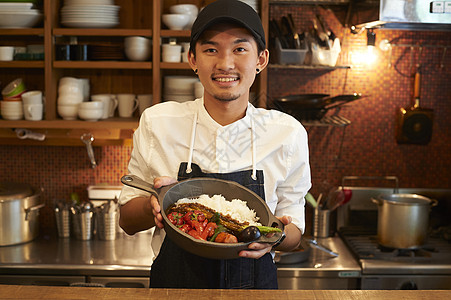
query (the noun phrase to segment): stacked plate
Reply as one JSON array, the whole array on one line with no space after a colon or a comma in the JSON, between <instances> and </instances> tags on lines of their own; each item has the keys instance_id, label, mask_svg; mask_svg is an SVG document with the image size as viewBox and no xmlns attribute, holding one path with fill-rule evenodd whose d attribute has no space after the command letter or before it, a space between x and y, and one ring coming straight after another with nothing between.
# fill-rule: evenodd
<instances>
[{"instance_id":1,"label":"stacked plate","mask_svg":"<svg viewBox=\"0 0 451 300\"><path fill-rule=\"evenodd\" d=\"M198 82L198 78L191 76L164 76L164 92L163 97L164 101L174 101L181 102L190 101L195 99L195 83Z\"/></svg>"},{"instance_id":2,"label":"stacked plate","mask_svg":"<svg viewBox=\"0 0 451 300\"><path fill-rule=\"evenodd\" d=\"M114 5L114 1L108 0L65 0L65 4L61 10L61 24L68 27L83 28L109 28L117 26L119 23L119 12L120 6Z\"/></svg>"},{"instance_id":3,"label":"stacked plate","mask_svg":"<svg viewBox=\"0 0 451 300\"><path fill-rule=\"evenodd\" d=\"M33 3L2 2L0 5L0 28L29 28L34 26L38 24L42 19L43 15L41 11L37 9L33 9Z\"/></svg>"},{"instance_id":4,"label":"stacked plate","mask_svg":"<svg viewBox=\"0 0 451 300\"><path fill-rule=\"evenodd\" d=\"M239 0L247 4L253 8L256 12L259 12L258 7L258 2L260 1L256 0Z\"/></svg>"}]
</instances>

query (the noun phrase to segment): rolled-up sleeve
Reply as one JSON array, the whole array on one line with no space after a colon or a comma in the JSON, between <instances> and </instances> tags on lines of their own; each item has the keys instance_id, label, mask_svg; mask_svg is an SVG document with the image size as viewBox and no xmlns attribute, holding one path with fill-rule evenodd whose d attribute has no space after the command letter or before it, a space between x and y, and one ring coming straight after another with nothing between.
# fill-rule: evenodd
<instances>
[{"instance_id":1,"label":"rolled-up sleeve","mask_svg":"<svg viewBox=\"0 0 451 300\"><path fill-rule=\"evenodd\" d=\"M305 228L305 196L311 187L311 179L309 159L309 154L307 134L306 130L301 125L292 137L291 143L288 147L288 153L286 163L286 176L284 181L280 183L276 190L278 201L275 213L276 216L282 216L286 215L292 217L292 223L295 224L304 234Z\"/></svg>"}]
</instances>

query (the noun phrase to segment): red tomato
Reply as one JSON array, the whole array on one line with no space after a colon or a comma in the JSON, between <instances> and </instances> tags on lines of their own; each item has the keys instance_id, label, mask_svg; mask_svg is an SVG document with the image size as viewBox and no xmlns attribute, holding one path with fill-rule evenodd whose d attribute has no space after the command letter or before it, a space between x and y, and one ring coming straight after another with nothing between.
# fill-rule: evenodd
<instances>
[{"instance_id":1,"label":"red tomato","mask_svg":"<svg viewBox=\"0 0 451 300\"><path fill-rule=\"evenodd\" d=\"M196 230L193 229L189 231L188 234L197 239L204 240L201 236Z\"/></svg>"},{"instance_id":2,"label":"red tomato","mask_svg":"<svg viewBox=\"0 0 451 300\"><path fill-rule=\"evenodd\" d=\"M180 227L179 228L180 230L186 233L188 233L191 229L192 231L192 227L188 224L184 224Z\"/></svg>"},{"instance_id":3,"label":"red tomato","mask_svg":"<svg viewBox=\"0 0 451 300\"><path fill-rule=\"evenodd\" d=\"M208 238L212 236L213 236L214 232L217 227L217 224L212 222L209 222L201 235L202 238L206 240Z\"/></svg>"},{"instance_id":4,"label":"red tomato","mask_svg":"<svg viewBox=\"0 0 451 300\"><path fill-rule=\"evenodd\" d=\"M177 226L182 225L184 224L183 215L180 213L176 212L172 212L172 213L168 215L168 219L169 219L171 223Z\"/></svg>"}]
</instances>

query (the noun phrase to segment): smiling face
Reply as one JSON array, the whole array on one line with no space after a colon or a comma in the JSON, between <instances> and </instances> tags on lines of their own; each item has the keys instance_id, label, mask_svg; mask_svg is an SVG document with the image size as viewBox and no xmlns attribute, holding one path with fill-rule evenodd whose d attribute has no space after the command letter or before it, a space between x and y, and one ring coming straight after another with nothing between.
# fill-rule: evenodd
<instances>
[{"instance_id":1,"label":"smiling face","mask_svg":"<svg viewBox=\"0 0 451 300\"><path fill-rule=\"evenodd\" d=\"M237 100L247 107L247 103L249 98L249 90L255 79L257 73L257 69L262 70L268 64L268 51L265 50L259 53L257 44L252 35L248 30L237 25L221 23L213 26L206 30L199 39L196 44L196 55L190 52L189 62L193 70L198 70L198 76L204 87L204 102L212 101L229 102Z\"/></svg>"}]
</instances>

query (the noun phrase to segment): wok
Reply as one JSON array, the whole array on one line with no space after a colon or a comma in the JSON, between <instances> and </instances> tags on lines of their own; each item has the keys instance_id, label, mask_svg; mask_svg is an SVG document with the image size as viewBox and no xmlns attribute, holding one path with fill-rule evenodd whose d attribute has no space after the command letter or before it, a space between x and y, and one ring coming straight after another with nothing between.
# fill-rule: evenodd
<instances>
[{"instance_id":1,"label":"wok","mask_svg":"<svg viewBox=\"0 0 451 300\"><path fill-rule=\"evenodd\" d=\"M278 98L274 102L275 108L291 115L300 120L304 120L321 119L326 114L328 110L335 108L359 99L363 98L361 94L355 93L354 94L344 95L340 95L332 97L326 94L306 94L294 95Z\"/></svg>"},{"instance_id":2,"label":"wok","mask_svg":"<svg viewBox=\"0 0 451 300\"><path fill-rule=\"evenodd\" d=\"M238 252L246 249L251 242L245 243L241 242L237 243L228 244L199 240L182 231L169 221L165 213L170 206L182 198L196 198L203 194L211 196L220 194L229 200L235 199L239 199L247 202L247 206L255 211L261 224L267 226L277 227L283 230L284 226L282 222L272 214L264 200L255 193L239 184L235 182L211 178L197 178L184 180L158 189L154 189L153 185L133 175L126 175L121 178L122 183L148 192L157 197L160 205L166 234L172 241L185 250L199 256L215 259L229 259L238 258ZM283 239L285 235L283 231L266 236L261 236L256 242L275 244Z\"/></svg>"}]
</instances>

